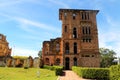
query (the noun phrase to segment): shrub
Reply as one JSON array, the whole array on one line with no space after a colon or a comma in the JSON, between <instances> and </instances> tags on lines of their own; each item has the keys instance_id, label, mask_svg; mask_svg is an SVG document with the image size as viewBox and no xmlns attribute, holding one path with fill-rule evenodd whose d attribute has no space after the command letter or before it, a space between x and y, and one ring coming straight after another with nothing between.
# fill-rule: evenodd
<instances>
[{"instance_id":1,"label":"shrub","mask_svg":"<svg viewBox=\"0 0 120 80\"><path fill-rule=\"evenodd\" d=\"M120 80L120 65L114 65L110 67L110 80Z\"/></svg>"},{"instance_id":2,"label":"shrub","mask_svg":"<svg viewBox=\"0 0 120 80\"><path fill-rule=\"evenodd\" d=\"M28 69L30 67L24 67L24 69Z\"/></svg>"},{"instance_id":3,"label":"shrub","mask_svg":"<svg viewBox=\"0 0 120 80\"><path fill-rule=\"evenodd\" d=\"M62 68L56 68L55 73L57 75L62 75Z\"/></svg>"},{"instance_id":4,"label":"shrub","mask_svg":"<svg viewBox=\"0 0 120 80\"><path fill-rule=\"evenodd\" d=\"M75 73L81 77L82 77L81 72L81 68L79 67L73 66L72 69Z\"/></svg>"},{"instance_id":5,"label":"shrub","mask_svg":"<svg viewBox=\"0 0 120 80\"><path fill-rule=\"evenodd\" d=\"M51 70L54 70L54 67L52 66L44 65L43 68Z\"/></svg>"},{"instance_id":6,"label":"shrub","mask_svg":"<svg viewBox=\"0 0 120 80\"><path fill-rule=\"evenodd\" d=\"M54 70L56 75L62 75L62 73L63 67L59 66L52 66L44 65L44 67L43 68L51 70Z\"/></svg>"},{"instance_id":7,"label":"shrub","mask_svg":"<svg viewBox=\"0 0 120 80\"><path fill-rule=\"evenodd\" d=\"M107 80L109 79L109 69L97 68L83 68L82 70L81 68L81 73L83 78L96 79L101 79L104 80L102 79Z\"/></svg>"},{"instance_id":8,"label":"shrub","mask_svg":"<svg viewBox=\"0 0 120 80\"><path fill-rule=\"evenodd\" d=\"M72 70L75 72L81 77L89 79L94 79L105 80L109 80L109 69L107 68L86 68L76 67L72 67Z\"/></svg>"}]
</instances>

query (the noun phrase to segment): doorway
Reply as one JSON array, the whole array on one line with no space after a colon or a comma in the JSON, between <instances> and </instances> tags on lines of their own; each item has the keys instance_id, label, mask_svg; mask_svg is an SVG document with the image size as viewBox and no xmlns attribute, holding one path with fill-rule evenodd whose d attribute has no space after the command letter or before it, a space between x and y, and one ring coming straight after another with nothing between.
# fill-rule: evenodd
<instances>
[{"instance_id":1,"label":"doorway","mask_svg":"<svg viewBox=\"0 0 120 80\"><path fill-rule=\"evenodd\" d=\"M68 70L71 68L69 66L70 60L67 56L65 59L65 69Z\"/></svg>"}]
</instances>

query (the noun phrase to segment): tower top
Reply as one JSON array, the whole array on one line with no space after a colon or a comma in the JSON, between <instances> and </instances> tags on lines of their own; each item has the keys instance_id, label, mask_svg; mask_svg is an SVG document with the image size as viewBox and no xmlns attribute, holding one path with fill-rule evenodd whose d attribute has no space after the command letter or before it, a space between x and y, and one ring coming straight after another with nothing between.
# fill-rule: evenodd
<instances>
[{"instance_id":1,"label":"tower top","mask_svg":"<svg viewBox=\"0 0 120 80\"><path fill-rule=\"evenodd\" d=\"M90 11L98 13L99 11L100 10L96 10L84 9L59 9L59 12L78 12L82 11L80 12L85 11Z\"/></svg>"},{"instance_id":2,"label":"tower top","mask_svg":"<svg viewBox=\"0 0 120 80\"><path fill-rule=\"evenodd\" d=\"M95 10L83 9L59 9L59 20L61 20L61 15L67 13L67 12L78 13L87 12L91 12L96 14L100 11L99 10Z\"/></svg>"}]
</instances>

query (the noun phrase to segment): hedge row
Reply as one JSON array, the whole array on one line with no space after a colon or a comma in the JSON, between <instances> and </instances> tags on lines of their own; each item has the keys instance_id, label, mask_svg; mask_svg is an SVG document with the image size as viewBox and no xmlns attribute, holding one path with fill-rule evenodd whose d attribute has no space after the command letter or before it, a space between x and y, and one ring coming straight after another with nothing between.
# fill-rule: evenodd
<instances>
[{"instance_id":1,"label":"hedge row","mask_svg":"<svg viewBox=\"0 0 120 80\"><path fill-rule=\"evenodd\" d=\"M79 76L87 79L91 79L104 80L109 80L109 69L107 68L85 68L77 67L74 66L73 65L72 70L78 74Z\"/></svg>"},{"instance_id":2,"label":"hedge row","mask_svg":"<svg viewBox=\"0 0 120 80\"><path fill-rule=\"evenodd\" d=\"M56 75L62 75L62 73L63 67L59 66L52 66L44 65L44 67L43 68L51 70L54 70Z\"/></svg>"},{"instance_id":3,"label":"hedge row","mask_svg":"<svg viewBox=\"0 0 120 80\"><path fill-rule=\"evenodd\" d=\"M110 67L110 80L120 80L120 65L114 65Z\"/></svg>"}]
</instances>

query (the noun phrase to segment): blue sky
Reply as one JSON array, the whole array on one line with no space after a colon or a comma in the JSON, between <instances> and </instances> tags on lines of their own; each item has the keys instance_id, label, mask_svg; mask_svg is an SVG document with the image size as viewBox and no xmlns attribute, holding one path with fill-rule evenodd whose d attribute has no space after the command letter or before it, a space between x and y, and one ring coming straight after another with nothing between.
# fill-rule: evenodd
<instances>
[{"instance_id":1,"label":"blue sky","mask_svg":"<svg viewBox=\"0 0 120 80\"><path fill-rule=\"evenodd\" d=\"M52 38L60 37L61 35L61 21L59 21L59 8L65 8L70 9L68 8L77 9L95 9L100 10L100 11L97 16L97 24L99 32L99 47L104 47L115 50L117 54L117 56L120 56L120 35L119 37L120 29L120 7L119 9L120 1L118 0L0 0L0 33L1 33L7 36L7 40L9 43L9 45L12 49L12 55L30 56L30 55L34 57L37 56L39 50L41 50L42 46L42 42L45 40L49 40Z\"/></svg>"}]
</instances>

